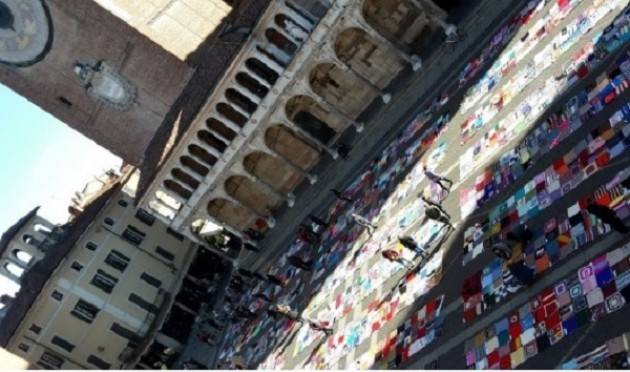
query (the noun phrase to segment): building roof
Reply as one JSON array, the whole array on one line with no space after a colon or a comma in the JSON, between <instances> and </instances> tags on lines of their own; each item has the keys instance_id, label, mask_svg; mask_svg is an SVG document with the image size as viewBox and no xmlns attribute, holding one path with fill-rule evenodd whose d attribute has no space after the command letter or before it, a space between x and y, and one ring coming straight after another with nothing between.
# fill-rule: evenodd
<instances>
[{"instance_id":1,"label":"building roof","mask_svg":"<svg viewBox=\"0 0 630 372\"><path fill-rule=\"evenodd\" d=\"M219 36L223 29L217 26L217 30L202 43L197 50L188 56L187 62L197 68L182 93L171 107L146 150L140 168L141 173L136 196L136 202L141 199L154 180L162 165L190 127L237 54L245 43L233 35L234 40L229 40L226 36L223 41ZM270 0L242 0L232 6L234 10L223 23L227 25L241 26L254 28L262 15L268 7Z\"/></svg>"},{"instance_id":2,"label":"building roof","mask_svg":"<svg viewBox=\"0 0 630 372\"><path fill-rule=\"evenodd\" d=\"M37 206L20 219L12 226L5 231L0 238L0 255L2 255L8 247L9 244L20 230L36 215L40 207Z\"/></svg>"},{"instance_id":3,"label":"building roof","mask_svg":"<svg viewBox=\"0 0 630 372\"><path fill-rule=\"evenodd\" d=\"M37 262L23 277L20 289L12 303L10 304L5 316L0 321L0 347L6 347L9 341L28 312L48 280L54 271L74 246L115 192L121 188L121 182L113 182L101 190L99 194L94 196L89 204L85 208L82 214L70 222L62 226L63 232L58 242L51 246L44 258Z\"/></svg>"}]
</instances>

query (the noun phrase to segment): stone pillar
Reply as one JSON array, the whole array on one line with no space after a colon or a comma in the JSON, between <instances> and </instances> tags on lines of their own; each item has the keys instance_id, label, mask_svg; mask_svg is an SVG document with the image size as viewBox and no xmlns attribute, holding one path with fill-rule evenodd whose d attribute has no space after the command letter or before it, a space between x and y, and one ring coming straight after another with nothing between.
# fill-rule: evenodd
<instances>
[{"instance_id":1,"label":"stone pillar","mask_svg":"<svg viewBox=\"0 0 630 372\"><path fill-rule=\"evenodd\" d=\"M413 71L419 70L422 66L422 62L419 56L410 54L405 51L405 49L394 43L383 36L368 23L364 18L362 13L360 7L354 7L354 11L349 20L351 24L364 30L369 35L405 60L410 63Z\"/></svg>"},{"instance_id":2,"label":"stone pillar","mask_svg":"<svg viewBox=\"0 0 630 372\"><path fill-rule=\"evenodd\" d=\"M286 158L282 155L276 152L272 149L267 146L257 135L252 141L247 144L250 149L263 152L283 162L284 163L295 172L308 179L310 184L315 184L318 178L317 175L309 173Z\"/></svg>"},{"instance_id":3,"label":"stone pillar","mask_svg":"<svg viewBox=\"0 0 630 372\"><path fill-rule=\"evenodd\" d=\"M275 187L267 182L256 175L250 172L243 166L242 161L238 161L233 164L231 168L231 171L238 175L244 176L249 179L256 184L279 199L284 200L290 208L294 206L295 200L295 195L292 193L284 194L276 189Z\"/></svg>"}]
</instances>

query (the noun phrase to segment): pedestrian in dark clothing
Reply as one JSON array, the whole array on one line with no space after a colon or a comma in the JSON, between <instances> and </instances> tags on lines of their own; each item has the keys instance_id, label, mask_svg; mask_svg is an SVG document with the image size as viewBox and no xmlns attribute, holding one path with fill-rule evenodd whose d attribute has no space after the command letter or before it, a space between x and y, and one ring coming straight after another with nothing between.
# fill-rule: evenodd
<instances>
[{"instance_id":1,"label":"pedestrian in dark clothing","mask_svg":"<svg viewBox=\"0 0 630 372\"><path fill-rule=\"evenodd\" d=\"M427 178L430 181L437 184L439 186L445 191L449 192L453 184L453 181L436 173L429 170L426 166L423 166L424 174ZM443 182L447 182L449 185L448 187L443 184Z\"/></svg>"},{"instance_id":2,"label":"pedestrian in dark clothing","mask_svg":"<svg viewBox=\"0 0 630 372\"><path fill-rule=\"evenodd\" d=\"M344 143L343 143L339 145L338 145L336 149L339 155L343 160L347 160L349 156L349 154L352 149L350 146Z\"/></svg>"},{"instance_id":3,"label":"pedestrian in dark clothing","mask_svg":"<svg viewBox=\"0 0 630 372\"><path fill-rule=\"evenodd\" d=\"M493 253L499 258L503 260L509 260L512 256L512 248L509 244L502 240L500 240L493 244L492 249Z\"/></svg>"},{"instance_id":4,"label":"pedestrian in dark clothing","mask_svg":"<svg viewBox=\"0 0 630 372\"><path fill-rule=\"evenodd\" d=\"M450 222L450 217L441 210L443 209L433 206L434 205L430 205L425 208L425 219L431 219L437 221L446 225L450 227L450 228L454 228L454 227Z\"/></svg>"},{"instance_id":5,"label":"pedestrian in dark clothing","mask_svg":"<svg viewBox=\"0 0 630 372\"><path fill-rule=\"evenodd\" d=\"M433 201L428 199L423 196L420 196L421 200L424 202L425 206L425 208L428 207L434 207L439 209L441 213L445 215L450 219L450 215L445 211L441 205Z\"/></svg>"},{"instance_id":6,"label":"pedestrian in dark clothing","mask_svg":"<svg viewBox=\"0 0 630 372\"><path fill-rule=\"evenodd\" d=\"M349 198L344 196L342 193L335 189L330 189L330 191L334 194L337 199L348 203L352 202L352 199Z\"/></svg>"},{"instance_id":7,"label":"pedestrian in dark clothing","mask_svg":"<svg viewBox=\"0 0 630 372\"><path fill-rule=\"evenodd\" d=\"M309 217L310 220L317 225L321 226L323 228L327 228L329 225L330 224L317 217L311 214Z\"/></svg>"},{"instance_id":8,"label":"pedestrian in dark clothing","mask_svg":"<svg viewBox=\"0 0 630 372\"><path fill-rule=\"evenodd\" d=\"M405 247L405 248L409 249L418 254L420 254L420 256L424 258L426 254L425 250L412 238L409 236L398 237L399 243Z\"/></svg>"},{"instance_id":9,"label":"pedestrian in dark clothing","mask_svg":"<svg viewBox=\"0 0 630 372\"><path fill-rule=\"evenodd\" d=\"M297 256L288 256L287 259L290 264L295 267L302 269L306 271L312 271L313 269L314 262L311 260L305 260L301 257Z\"/></svg>"},{"instance_id":10,"label":"pedestrian in dark clothing","mask_svg":"<svg viewBox=\"0 0 630 372\"><path fill-rule=\"evenodd\" d=\"M594 215L610 226L614 230L622 234L626 234L630 233L630 229L617 215L612 209L607 206L600 205L600 204L593 203L587 206L588 212Z\"/></svg>"},{"instance_id":11,"label":"pedestrian in dark clothing","mask_svg":"<svg viewBox=\"0 0 630 372\"><path fill-rule=\"evenodd\" d=\"M264 292L260 292L253 295L253 296L257 298L260 298L268 302L271 302L271 300Z\"/></svg>"},{"instance_id":12,"label":"pedestrian in dark clothing","mask_svg":"<svg viewBox=\"0 0 630 372\"><path fill-rule=\"evenodd\" d=\"M264 237L264 235L258 231L250 228L245 231L245 234L255 241L261 241Z\"/></svg>"}]
</instances>

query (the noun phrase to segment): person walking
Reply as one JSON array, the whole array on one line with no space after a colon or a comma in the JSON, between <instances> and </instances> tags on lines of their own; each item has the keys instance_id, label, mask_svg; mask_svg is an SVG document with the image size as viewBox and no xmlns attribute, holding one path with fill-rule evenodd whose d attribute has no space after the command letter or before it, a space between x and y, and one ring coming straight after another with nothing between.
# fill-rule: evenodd
<instances>
[{"instance_id":1,"label":"person walking","mask_svg":"<svg viewBox=\"0 0 630 372\"><path fill-rule=\"evenodd\" d=\"M425 258L426 254L426 253L425 249L418 244L413 238L407 235L408 236L399 237L398 240L401 245L406 248L418 254L423 258Z\"/></svg>"},{"instance_id":2,"label":"person walking","mask_svg":"<svg viewBox=\"0 0 630 372\"><path fill-rule=\"evenodd\" d=\"M343 195L342 193L335 189L330 189L330 190L335 196L338 200L346 202L351 203L353 200Z\"/></svg>"},{"instance_id":3,"label":"person walking","mask_svg":"<svg viewBox=\"0 0 630 372\"><path fill-rule=\"evenodd\" d=\"M514 241L497 240L492 246L492 250L495 255L503 261L508 271L504 273L504 281L507 285L511 280L513 276L521 285L530 286L535 282L535 274L533 270L525 265L522 255L522 250L515 250ZM519 286L508 286L508 291L515 292L521 287ZM513 287L513 291L509 289Z\"/></svg>"},{"instance_id":4,"label":"person walking","mask_svg":"<svg viewBox=\"0 0 630 372\"><path fill-rule=\"evenodd\" d=\"M626 234L630 233L630 228L627 226L625 224L610 207L602 205L595 203L591 203L586 207L589 213L594 215L607 224L614 230L622 234Z\"/></svg>"},{"instance_id":5,"label":"person walking","mask_svg":"<svg viewBox=\"0 0 630 372\"><path fill-rule=\"evenodd\" d=\"M344 160L348 160L350 151L353 149L348 145L344 143L342 143L336 147L337 152L342 159Z\"/></svg>"},{"instance_id":6,"label":"person walking","mask_svg":"<svg viewBox=\"0 0 630 372\"><path fill-rule=\"evenodd\" d=\"M455 228L450 222L450 218L448 214L440 207L433 205L428 205L425 209L425 221L421 222L424 223L428 219L434 220L446 225L450 228Z\"/></svg>"},{"instance_id":7,"label":"person walking","mask_svg":"<svg viewBox=\"0 0 630 372\"><path fill-rule=\"evenodd\" d=\"M424 174L427 179L441 187L444 191L450 192L450 188L452 187L453 183L453 181L432 171L428 169L426 165L424 165L423 168ZM443 184L443 182L447 182L449 185L448 187Z\"/></svg>"},{"instance_id":8,"label":"person walking","mask_svg":"<svg viewBox=\"0 0 630 372\"><path fill-rule=\"evenodd\" d=\"M414 269L414 265L413 262L404 258L396 251L392 249L386 249L381 252L382 256L386 259L392 262L396 262L400 264L406 268L410 270Z\"/></svg>"},{"instance_id":9,"label":"person walking","mask_svg":"<svg viewBox=\"0 0 630 372\"><path fill-rule=\"evenodd\" d=\"M374 230L378 227L373 224L366 218L356 213L352 213L351 216L356 223L361 226L367 228L369 236L371 237L373 233Z\"/></svg>"},{"instance_id":10,"label":"person walking","mask_svg":"<svg viewBox=\"0 0 630 372\"><path fill-rule=\"evenodd\" d=\"M268 309L268 313L275 318L282 316L294 321L301 323L306 321L313 330L320 331L327 335L331 335L333 331L333 328L325 322L317 320L308 319L302 316L295 310L291 309L291 307L287 305L283 304L275 304Z\"/></svg>"}]
</instances>

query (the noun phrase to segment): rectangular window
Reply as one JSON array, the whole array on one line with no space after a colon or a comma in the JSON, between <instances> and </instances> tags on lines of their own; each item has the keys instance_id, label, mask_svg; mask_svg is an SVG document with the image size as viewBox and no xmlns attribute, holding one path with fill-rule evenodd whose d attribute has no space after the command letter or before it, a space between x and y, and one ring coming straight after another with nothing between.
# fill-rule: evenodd
<instances>
[{"instance_id":1,"label":"rectangular window","mask_svg":"<svg viewBox=\"0 0 630 372\"><path fill-rule=\"evenodd\" d=\"M176 238L177 240L182 241L184 240L184 236L176 231L169 227L170 228L167 228L166 232Z\"/></svg>"},{"instance_id":2,"label":"rectangular window","mask_svg":"<svg viewBox=\"0 0 630 372\"><path fill-rule=\"evenodd\" d=\"M174 260L175 256L170 252L166 250L159 246L157 246L156 249L156 253L165 259L170 261Z\"/></svg>"},{"instance_id":3,"label":"rectangular window","mask_svg":"<svg viewBox=\"0 0 630 372\"><path fill-rule=\"evenodd\" d=\"M91 251L95 251L97 249L97 245L96 244L92 242L88 242L85 246L85 248Z\"/></svg>"},{"instance_id":4,"label":"rectangular window","mask_svg":"<svg viewBox=\"0 0 630 372\"><path fill-rule=\"evenodd\" d=\"M114 322L111 327L110 330L116 334L131 341L136 341L140 338L137 334L125 327L120 325L119 323Z\"/></svg>"},{"instance_id":5,"label":"rectangular window","mask_svg":"<svg viewBox=\"0 0 630 372\"><path fill-rule=\"evenodd\" d=\"M52 294L51 295L52 298L58 301L61 301L63 297L63 294L56 290L53 290Z\"/></svg>"},{"instance_id":6,"label":"rectangular window","mask_svg":"<svg viewBox=\"0 0 630 372\"><path fill-rule=\"evenodd\" d=\"M21 342L18 346L18 349L26 353L28 352L30 348L29 345L22 343Z\"/></svg>"},{"instance_id":7,"label":"rectangular window","mask_svg":"<svg viewBox=\"0 0 630 372\"><path fill-rule=\"evenodd\" d=\"M124 232L123 231L122 237L126 240L135 245L138 246L142 243L143 240L146 236L146 234L132 225L128 225Z\"/></svg>"},{"instance_id":8,"label":"rectangular window","mask_svg":"<svg viewBox=\"0 0 630 372\"><path fill-rule=\"evenodd\" d=\"M99 311L99 309L94 305L86 301L80 299L71 312L72 315L88 323L92 323Z\"/></svg>"},{"instance_id":9,"label":"rectangular window","mask_svg":"<svg viewBox=\"0 0 630 372\"><path fill-rule=\"evenodd\" d=\"M146 225L151 226L154 224L156 218L148 212L145 210L141 208L139 208L136 213L135 217Z\"/></svg>"},{"instance_id":10,"label":"rectangular window","mask_svg":"<svg viewBox=\"0 0 630 372\"><path fill-rule=\"evenodd\" d=\"M72 344L66 340L58 336L54 336L51 341L52 344L57 346L69 352L73 352L72 351L75 347L76 346Z\"/></svg>"},{"instance_id":11,"label":"rectangular window","mask_svg":"<svg viewBox=\"0 0 630 372\"><path fill-rule=\"evenodd\" d=\"M99 369L104 370L108 370L112 366L108 363L97 357L93 355L91 355L87 358L87 362L95 366Z\"/></svg>"},{"instance_id":12,"label":"rectangular window","mask_svg":"<svg viewBox=\"0 0 630 372\"><path fill-rule=\"evenodd\" d=\"M39 326L35 324L32 324L30 328L28 329L32 332L36 334L39 334L41 332L42 328Z\"/></svg>"},{"instance_id":13,"label":"rectangular window","mask_svg":"<svg viewBox=\"0 0 630 372\"><path fill-rule=\"evenodd\" d=\"M108 256L106 257L105 262L109 265L122 272L125 270L129 263L130 259L126 256L118 251L112 250Z\"/></svg>"},{"instance_id":14,"label":"rectangular window","mask_svg":"<svg viewBox=\"0 0 630 372\"><path fill-rule=\"evenodd\" d=\"M79 272L83 269L83 265L76 261L71 264L71 268Z\"/></svg>"},{"instance_id":15,"label":"rectangular window","mask_svg":"<svg viewBox=\"0 0 630 372\"><path fill-rule=\"evenodd\" d=\"M118 281L118 279L102 270L98 269L96 274L92 279L90 283L95 286L107 293L111 293Z\"/></svg>"},{"instance_id":16,"label":"rectangular window","mask_svg":"<svg viewBox=\"0 0 630 372\"><path fill-rule=\"evenodd\" d=\"M162 283L161 282L161 281L154 277L146 273L142 273L140 277L141 280L143 280L152 286L157 287L155 288L160 288Z\"/></svg>"},{"instance_id":17,"label":"rectangular window","mask_svg":"<svg viewBox=\"0 0 630 372\"><path fill-rule=\"evenodd\" d=\"M59 369L63 366L64 360L62 357L53 354L48 352L44 352L37 363L37 364L46 369L52 369L54 370Z\"/></svg>"},{"instance_id":18,"label":"rectangular window","mask_svg":"<svg viewBox=\"0 0 630 372\"><path fill-rule=\"evenodd\" d=\"M130 293L128 300L132 303L147 311L148 312L155 313L159 312L157 308L154 304L149 302L145 300L141 297L133 293L131 295Z\"/></svg>"}]
</instances>

